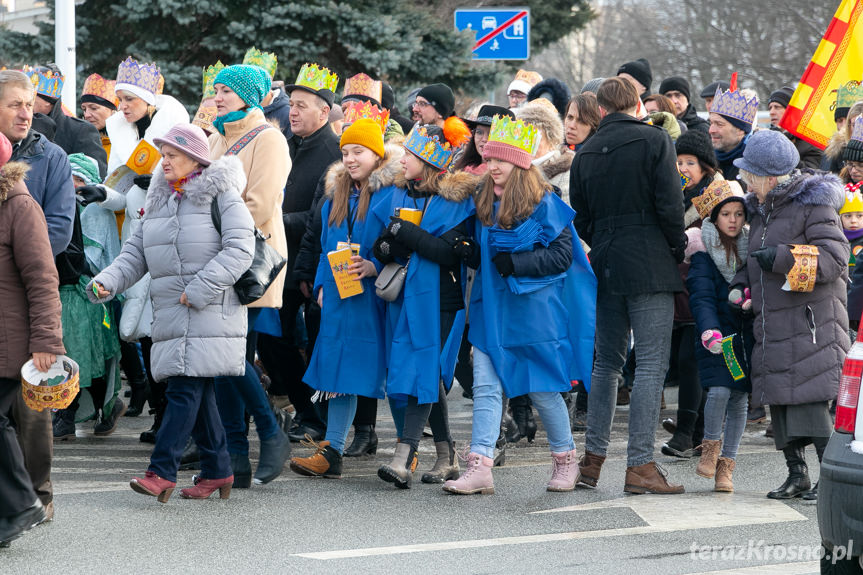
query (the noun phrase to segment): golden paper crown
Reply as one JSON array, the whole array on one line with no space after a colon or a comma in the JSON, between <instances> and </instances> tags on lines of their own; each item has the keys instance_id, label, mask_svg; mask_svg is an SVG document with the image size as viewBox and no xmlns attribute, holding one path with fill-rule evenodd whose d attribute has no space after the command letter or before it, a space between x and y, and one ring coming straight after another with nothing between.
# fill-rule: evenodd
<instances>
[{"instance_id":1,"label":"golden paper crown","mask_svg":"<svg viewBox=\"0 0 863 575\"><path fill-rule=\"evenodd\" d=\"M199 127L208 133L214 133L214 128L213 123L217 116L218 112L216 106L206 106L202 103L199 107L191 123Z\"/></svg>"},{"instance_id":2,"label":"golden paper crown","mask_svg":"<svg viewBox=\"0 0 863 575\"><path fill-rule=\"evenodd\" d=\"M324 90L328 90L335 93L338 85L338 76L327 68L319 66L313 63L311 64L305 64L301 69L294 85L306 87L314 91Z\"/></svg>"},{"instance_id":3,"label":"golden paper crown","mask_svg":"<svg viewBox=\"0 0 863 575\"><path fill-rule=\"evenodd\" d=\"M417 125L411 131L406 138L404 145L405 148L424 161L444 171L449 165L453 158L454 151L447 140L442 142L438 136L430 136L424 126Z\"/></svg>"},{"instance_id":4,"label":"golden paper crown","mask_svg":"<svg viewBox=\"0 0 863 575\"><path fill-rule=\"evenodd\" d=\"M278 63L277 57L275 53L262 52L257 50L253 45L245 54L242 64L253 65L263 68L270 76L271 80L274 78Z\"/></svg>"},{"instance_id":5,"label":"golden paper crown","mask_svg":"<svg viewBox=\"0 0 863 575\"><path fill-rule=\"evenodd\" d=\"M488 143L497 142L513 146L531 155L535 155L535 150L539 143L538 129L534 126L526 123L521 120L514 120L506 116L494 116L489 134Z\"/></svg>"},{"instance_id":6,"label":"golden paper crown","mask_svg":"<svg viewBox=\"0 0 863 575\"><path fill-rule=\"evenodd\" d=\"M366 74L361 73L346 79L343 95L343 99L352 96L361 96L370 98L379 104L382 98L382 82L373 79Z\"/></svg>"},{"instance_id":7,"label":"golden paper crown","mask_svg":"<svg viewBox=\"0 0 863 575\"><path fill-rule=\"evenodd\" d=\"M219 61L218 60L216 64L203 68L203 99L214 98L215 96L214 82L216 77L221 70L226 66Z\"/></svg>"},{"instance_id":8,"label":"golden paper crown","mask_svg":"<svg viewBox=\"0 0 863 575\"><path fill-rule=\"evenodd\" d=\"M742 200L745 196L741 186L737 181L721 180L714 180L704 191L702 194L693 198L692 202L702 219L709 217L713 209L721 203L731 198L738 198Z\"/></svg>"},{"instance_id":9,"label":"golden paper crown","mask_svg":"<svg viewBox=\"0 0 863 575\"><path fill-rule=\"evenodd\" d=\"M365 101L352 100L343 103L342 108L344 115L344 124L347 125L351 124L362 118L370 119L377 123L381 128L382 133L385 133L390 114L389 111L383 110L371 102Z\"/></svg>"},{"instance_id":10,"label":"golden paper crown","mask_svg":"<svg viewBox=\"0 0 863 575\"><path fill-rule=\"evenodd\" d=\"M164 84L164 79L161 74L159 68L154 64L142 64L128 56L118 67L117 84L126 84L140 88L155 95L161 94Z\"/></svg>"},{"instance_id":11,"label":"golden paper crown","mask_svg":"<svg viewBox=\"0 0 863 575\"><path fill-rule=\"evenodd\" d=\"M839 212L839 214L858 212L863 212L863 195L859 190L855 191L851 191L846 187L845 196L845 202Z\"/></svg>"},{"instance_id":12,"label":"golden paper crown","mask_svg":"<svg viewBox=\"0 0 863 575\"><path fill-rule=\"evenodd\" d=\"M22 70L30 79L37 93L38 94L57 99L61 97L65 77L60 74L55 74L49 69L42 67L34 68L26 65Z\"/></svg>"},{"instance_id":13,"label":"golden paper crown","mask_svg":"<svg viewBox=\"0 0 863 575\"><path fill-rule=\"evenodd\" d=\"M94 73L87 77L84 84L82 92L82 96L89 95L95 96L111 102L115 107L118 106L119 102L114 89L116 82L113 80L104 79L101 75Z\"/></svg>"},{"instance_id":14,"label":"golden paper crown","mask_svg":"<svg viewBox=\"0 0 863 575\"><path fill-rule=\"evenodd\" d=\"M857 101L863 100L863 83L857 81L851 80L838 88L836 108L849 108L854 105Z\"/></svg>"}]
</instances>

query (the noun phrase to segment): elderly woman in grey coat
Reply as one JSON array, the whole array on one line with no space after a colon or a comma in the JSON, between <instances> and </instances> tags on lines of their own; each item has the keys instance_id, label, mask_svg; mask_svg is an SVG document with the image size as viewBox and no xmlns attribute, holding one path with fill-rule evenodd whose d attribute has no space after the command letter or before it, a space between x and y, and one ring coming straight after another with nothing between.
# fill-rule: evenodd
<instances>
[{"instance_id":1,"label":"elderly woman in grey coat","mask_svg":"<svg viewBox=\"0 0 863 575\"><path fill-rule=\"evenodd\" d=\"M802 495L807 499L817 499L817 486L812 490L804 455L805 445L812 443L820 460L833 428L828 402L836 397L845 355L850 346L845 308L849 245L843 233L837 212L845 200L841 183L835 176L808 171L792 173L800 159L793 144L781 132L759 131L751 137L741 158L734 161L750 191L746 199L747 211L751 219L749 253L746 266L733 279L729 300L742 303L735 288L750 287L756 344L752 356L752 402L757 405L769 405L773 424L775 447L784 453L789 474L783 485L767 494L772 499L788 499Z\"/></svg>"},{"instance_id":2,"label":"elderly woman in grey coat","mask_svg":"<svg viewBox=\"0 0 863 575\"><path fill-rule=\"evenodd\" d=\"M167 393L168 405L145 478L133 478L129 484L137 492L158 497L159 502L166 502L174 490L181 454L191 433L201 452L202 472L194 487L181 490L183 498L206 498L219 488L221 498L228 498L233 480L224 430L215 404L214 377L243 375L245 368L246 307L242 306L232 286L251 265L254 252L253 220L240 195L247 183L241 163L235 156L210 162L208 142L201 128L180 123L155 141L162 154L162 171L154 175L148 193L141 227L125 245L116 260L93 280L87 294L95 301L107 301L136 283L148 271L152 277L151 296L154 312L152 328L152 365L154 379L168 382ZM221 234L217 231L210 209L214 200L221 215Z\"/></svg>"}]
</instances>

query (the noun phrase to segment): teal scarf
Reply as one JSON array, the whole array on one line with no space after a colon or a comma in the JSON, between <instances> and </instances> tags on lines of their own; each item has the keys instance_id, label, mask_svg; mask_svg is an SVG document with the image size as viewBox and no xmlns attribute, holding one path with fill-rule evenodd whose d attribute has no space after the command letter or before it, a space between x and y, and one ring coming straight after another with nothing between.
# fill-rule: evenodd
<instances>
[{"instance_id":1,"label":"teal scarf","mask_svg":"<svg viewBox=\"0 0 863 575\"><path fill-rule=\"evenodd\" d=\"M251 108L245 109L247 110L233 111L223 116L219 116L213 121L213 125L221 135L225 135L224 124L244 119L247 116L248 112Z\"/></svg>"}]
</instances>

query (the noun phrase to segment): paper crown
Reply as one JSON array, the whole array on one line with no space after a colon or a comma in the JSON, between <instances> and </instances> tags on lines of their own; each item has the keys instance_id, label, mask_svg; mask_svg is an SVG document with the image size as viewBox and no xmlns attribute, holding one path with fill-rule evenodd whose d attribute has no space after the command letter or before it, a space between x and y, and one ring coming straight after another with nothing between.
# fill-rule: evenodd
<instances>
[{"instance_id":1,"label":"paper crown","mask_svg":"<svg viewBox=\"0 0 863 575\"><path fill-rule=\"evenodd\" d=\"M343 99L352 96L361 96L369 98L380 104L382 97L382 82L373 79L366 74L361 73L346 79L343 95Z\"/></svg>"},{"instance_id":2,"label":"paper crown","mask_svg":"<svg viewBox=\"0 0 863 575\"><path fill-rule=\"evenodd\" d=\"M338 85L338 76L327 68L318 66L317 64L305 64L301 69L296 80L295 85L304 87L314 91L325 90L335 93Z\"/></svg>"},{"instance_id":3,"label":"paper crown","mask_svg":"<svg viewBox=\"0 0 863 575\"><path fill-rule=\"evenodd\" d=\"M845 189L845 201L839 212L841 214L857 212L863 212L863 194L860 193L859 187L855 187L853 185L847 185Z\"/></svg>"},{"instance_id":4,"label":"paper crown","mask_svg":"<svg viewBox=\"0 0 863 575\"><path fill-rule=\"evenodd\" d=\"M702 194L693 198L692 202L702 219L709 217L714 208L726 200L733 198L738 198L742 201L744 197L744 193L741 186L737 181L722 180L714 180L704 191Z\"/></svg>"},{"instance_id":5,"label":"paper crown","mask_svg":"<svg viewBox=\"0 0 863 575\"><path fill-rule=\"evenodd\" d=\"M347 125L351 124L362 118L370 119L377 123L381 128L382 133L385 133L390 114L389 111L383 110L371 102L352 100L347 102L343 102L342 108L344 116L344 124Z\"/></svg>"},{"instance_id":6,"label":"paper crown","mask_svg":"<svg viewBox=\"0 0 863 575\"><path fill-rule=\"evenodd\" d=\"M37 94L57 99L61 97L62 90L64 83L64 76L55 74L49 69L42 67L33 68L29 66L25 66L22 71L28 76L33 84Z\"/></svg>"},{"instance_id":7,"label":"paper crown","mask_svg":"<svg viewBox=\"0 0 863 575\"><path fill-rule=\"evenodd\" d=\"M863 83L852 80L838 87L837 95L836 108L849 108L859 101L863 100Z\"/></svg>"},{"instance_id":8,"label":"paper crown","mask_svg":"<svg viewBox=\"0 0 863 575\"><path fill-rule=\"evenodd\" d=\"M851 136L851 140L854 140L863 143L863 115L856 117L852 126Z\"/></svg>"},{"instance_id":9,"label":"paper crown","mask_svg":"<svg viewBox=\"0 0 863 575\"><path fill-rule=\"evenodd\" d=\"M506 116L495 116L493 119L488 139L488 143L497 142L513 146L531 155L535 155L536 148L539 143L539 133L536 127L521 120L514 120Z\"/></svg>"},{"instance_id":10,"label":"paper crown","mask_svg":"<svg viewBox=\"0 0 863 575\"><path fill-rule=\"evenodd\" d=\"M115 81L106 79L100 75L94 73L87 77L84 83L82 93L82 97L88 95L94 96L108 101L116 106L119 104L115 91Z\"/></svg>"},{"instance_id":11,"label":"paper crown","mask_svg":"<svg viewBox=\"0 0 863 575\"><path fill-rule=\"evenodd\" d=\"M221 70L225 68L225 65L218 60L216 64L203 68L203 87L202 89L203 99L214 98L215 96L214 82L216 77Z\"/></svg>"},{"instance_id":12,"label":"paper crown","mask_svg":"<svg viewBox=\"0 0 863 575\"><path fill-rule=\"evenodd\" d=\"M517 81L522 81L527 83L533 86L542 81L542 77L538 72L521 69L518 71L514 80Z\"/></svg>"},{"instance_id":13,"label":"paper crown","mask_svg":"<svg viewBox=\"0 0 863 575\"><path fill-rule=\"evenodd\" d=\"M757 114L759 101L756 95L749 99L741 92L733 87L727 91L723 92L720 87L717 87L710 112L733 118L749 124L753 123Z\"/></svg>"},{"instance_id":14,"label":"paper crown","mask_svg":"<svg viewBox=\"0 0 863 575\"><path fill-rule=\"evenodd\" d=\"M156 95L161 94L164 84L164 80L158 67L154 64L142 64L128 56L118 67L117 84L127 84L141 89Z\"/></svg>"},{"instance_id":15,"label":"paper crown","mask_svg":"<svg viewBox=\"0 0 863 575\"><path fill-rule=\"evenodd\" d=\"M453 158L454 150L447 141L442 142L437 136L432 136L428 135L426 128L418 125L413 128L405 140L404 147L424 161L442 170L446 170Z\"/></svg>"},{"instance_id":16,"label":"paper crown","mask_svg":"<svg viewBox=\"0 0 863 575\"><path fill-rule=\"evenodd\" d=\"M263 68L270 76L271 80L274 78L278 63L277 57L275 53L262 52L258 50L253 45L245 54L242 64L253 65Z\"/></svg>"}]
</instances>

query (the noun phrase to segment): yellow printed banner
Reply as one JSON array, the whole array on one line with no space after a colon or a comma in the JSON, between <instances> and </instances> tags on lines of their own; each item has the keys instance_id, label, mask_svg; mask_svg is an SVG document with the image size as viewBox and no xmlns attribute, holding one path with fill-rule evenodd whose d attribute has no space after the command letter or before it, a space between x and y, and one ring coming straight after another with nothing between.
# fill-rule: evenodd
<instances>
[{"instance_id":1,"label":"yellow printed banner","mask_svg":"<svg viewBox=\"0 0 863 575\"><path fill-rule=\"evenodd\" d=\"M824 150L835 129L834 113L837 89L850 81L860 81L863 74L863 0L842 0L799 84L780 123L781 127Z\"/></svg>"}]
</instances>

